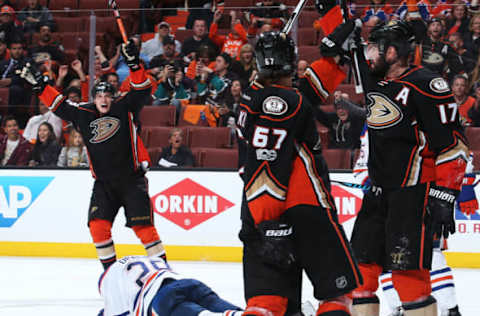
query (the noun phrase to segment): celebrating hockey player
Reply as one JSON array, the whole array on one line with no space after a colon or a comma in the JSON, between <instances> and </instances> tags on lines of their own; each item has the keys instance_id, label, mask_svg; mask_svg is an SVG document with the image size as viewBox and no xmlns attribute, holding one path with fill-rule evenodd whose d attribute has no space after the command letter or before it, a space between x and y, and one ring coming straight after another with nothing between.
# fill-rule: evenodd
<instances>
[{"instance_id":1,"label":"celebrating hockey player","mask_svg":"<svg viewBox=\"0 0 480 316\"><path fill-rule=\"evenodd\" d=\"M321 153L320 139L317 133L311 106L298 90L291 87L297 58L296 47L290 37L280 32L267 32L261 34L255 47L259 77L246 91L241 100L238 116L239 137L247 143L243 169L244 193L242 208L242 226L240 237L243 243L244 288L247 305L244 316L291 315L298 312L299 294L301 287L301 269L305 271L314 288L314 295L320 302L316 315L350 316L351 300L346 295L361 284L362 280L355 260L352 255L342 227L338 222L336 209L331 195L327 168Z\"/></svg>"},{"instance_id":2,"label":"celebrating hockey player","mask_svg":"<svg viewBox=\"0 0 480 316\"><path fill-rule=\"evenodd\" d=\"M39 97L55 114L65 120L72 122L86 141L86 145L91 163L91 169L95 180L88 212L88 224L93 241L97 249L98 256L105 269L117 260L111 233L112 224L120 207L124 206L126 218L126 226L131 227L144 246L149 256L165 256L163 245L153 224L153 217L146 178L140 162L137 144L138 138L134 121L134 113L138 112L149 96L151 83L139 62L138 51L132 40L127 44L122 44L121 51L130 69L131 83L131 91L124 96L114 100L115 89L105 81L95 85L92 91L94 103L82 104L72 103L50 85L46 85L44 77L33 65L27 63L21 71L20 76L33 86Z\"/></svg>"},{"instance_id":3,"label":"celebrating hockey player","mask_svg":"<svg viewBox=\"0 0 480 316\"><path fill-rule=\"evenodd\" d=\"M98 315L103 316L148 316L152 315L159 316L239 316L243 314L238 307L222 299L211 289L199 280L186 278L173 271L163 259L159 258L140 256L129 256L120 259L108 268L101 276L99 282L99 291L104 300L104 308Z\"/></svg>"},{"instance_id":4,"label":"celebrating hockey player","mask_svg":"<svg viewBox=\"0 0 480 316\"><path fill-rule=\"evenodd\" d=\"M412 29L409 23L401 21L393 21L372 30L366 50L369 63L365 62L364 49L358 49L356 55L367 100L367 117L369 144L368 172L373 186L366 194L353 230L351 242L365 283L353 292L353 309L357 315L379 315L379 301L375 293L378 286L378 277L383 270L392 270L393 283L398 292L406 315L437 315L436 300L431 296L430 273L434 233L446 237L455 231L453 206L460 189L467 159L467 145L458 117L458 107L445 80L438 75L421 67L412 67L408 63L411 52ZM342 45L355 28L355 22L347 21L322 40L321 51L324 58L314 63L306 72L310 97L317 96L324 99L332 89L332 80L328 81L330 75L317 65L327 62L336 71L334 63L341 61L343 54ZM357 41L355 46L360 47L361 43Z\"/></svg>"}]
</instances>

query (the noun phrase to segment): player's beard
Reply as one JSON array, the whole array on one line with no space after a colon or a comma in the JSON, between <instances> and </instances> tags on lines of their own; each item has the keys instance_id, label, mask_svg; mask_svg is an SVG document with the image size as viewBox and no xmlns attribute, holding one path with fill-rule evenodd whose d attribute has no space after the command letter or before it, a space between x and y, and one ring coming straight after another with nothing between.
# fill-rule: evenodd
<instances>
[{"instance_id":1,"label":"player's beard","mask_svg":"<svg viewBox=\"0 0 480 316\"><path fill-rule=\"evenodd\" d=\"M390 66L387 62L384 55L380 55L376 61L371 64L370 71L373 76L379 79L381 79L385 77Z\"/></svg>"}]
</instances>

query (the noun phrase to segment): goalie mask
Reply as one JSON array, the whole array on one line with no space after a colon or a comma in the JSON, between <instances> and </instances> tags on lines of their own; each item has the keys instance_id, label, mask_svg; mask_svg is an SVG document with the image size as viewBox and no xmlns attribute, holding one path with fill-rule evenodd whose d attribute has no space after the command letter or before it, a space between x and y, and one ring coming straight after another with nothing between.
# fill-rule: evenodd
<instances>
[{"instance_id":1,"label":"goalie mask","mask_svg":"<svg viewBox=\"0 0 480 316\"><path fill-rule=\"evenodd\" d=\"M257 68L260 76L264 78L275 78L292 75L296 71L297 53L297 49L295 43L289 36L284 33L276 31L261 33L260 35L255 48Z\"/></svg>"}]
</instances>

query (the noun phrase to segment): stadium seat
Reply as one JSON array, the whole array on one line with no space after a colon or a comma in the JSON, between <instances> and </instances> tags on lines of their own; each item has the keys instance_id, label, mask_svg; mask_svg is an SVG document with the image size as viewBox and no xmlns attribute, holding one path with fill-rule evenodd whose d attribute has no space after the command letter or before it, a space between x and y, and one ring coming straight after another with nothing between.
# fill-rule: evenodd
<instances>
[{"instance_id":1,"label":"stadium seat","mask_svg":"<svg viewBox=\"0 0 480 316\"><path fill-rule=\"evenodd\" d=\"M319 49L316 45L314 46L299 46L298 51L299 55L299 59L303 59L310 63L314 61L320 57L319 50Z\"/></svg>"},{"instance_id":2,"label":"stadium seat","mask_svg":"<svg viewBox=\"0 0 480 316\"><path fill-rule=\"evenodd\" d=\"M191 150L195 160L195 162L194 166L197 167L201 167L203 164L203 159L204 153L203 148L191 148Z\"/></svg>"},{"instance_id":3,"label":"stadium seat","mask_svg":"<svg viewBox=\"0 0 480 316\"><path fill-rule=\"evenodd\" d=\"M474 155L474 161L473 163L474 167L474 171L479 171L480 169L480 150L472 150L472 151Z\"/></svg>"},{"instance_id":4,"label":"stadium seat","mask_svg":"<svg viewBox=\"0 0 480 316\"><path fill-rule=\"evenodd\" d=\"M49 10L51 11L54 18L62 16L62 17L69 16L75 16L79 13L74 11L78 9L78 0L49 0L48 5Z\"/></svg>"},{"instance_id":5,"label":"stadium seat","mask_svg":"<svg viewBox=\"0 0 480 316\"><path fill-rule=\"evenodd\" d=\"M305 28L300 28L297 30L298 40L298 45L301 46L312 46L317 44L317 34L316 30L312 27L303 27Z\"/></svg>"},{"instance_id":6,"label":"stadium seat","mask_svg":"<svg viewBox=\"0 0 480 316\"><path fill-rule=\"evenodd\" d=\"M230 128L226 127L188 127L188 135L189 142L187 143L189 147L193 148L197 147L220 148L225 148L229 146L230 142Z\"/></svg>"},{"instance_id":7,"label":"stadium seat","mask_svg":"<svg viewBox=\"0 0 480 316\"><path fill-rule=\"evenodd\" d=\"M147 148L162 147L168 146L168 141L169 137L172 127L156 126L158 127L145 127L148 131L148 136L147 138L148 142L146 145ZM186 128L182 128L183 134L183 144L188 144L188 132Z\"/></svg>"},{"instance_id":8,"label":"stadium seat","mask_svg":"<svg viewBox=\"0 0 480 316\"><path fill-rule=\"evenodd\" d=\"M299 28L303 28L305 27L309 28L313 27L313 22L321 16L315 11L310 11L302 10L302 12L300 14L298 21L298 26Z\"/></svg>"},{"instance_id":9,"label":"stadium seat","mask_svg":"<svg viewBox=\"0 0 480 316\"><path fill-rule=\"evenodd\" d=\"M174 34L176 39L177 40L182 43L183 43L185 39L192 36L193 32L193 30L184 29L186 30L181 29L177 29Z\"/></svg>"},{"instance_id":10,"label":"stadium seat","mask_svg":"<svg viewBox=\"0 0 480 316\"><path fill-rule=\"evenodd\" d=\"M82 16L90 15L92 10L96 11L94 12L96 16L112 16L113 14L109 7L108 6L108 1L90 0L79 0L78 9L83 11L78 13Z\"/></svg>"},{"instance_id":11,"label":"stadium seat","mask_svg":"<svg viewBox=\"0 0 480 316\"><path fill-rule=\"evenodd\" d=\"M469 143L469 149L472 150L480 150L480 127L467 127L465 131L466 136Z\"/></svg>"},{"instance_id":12,"label":"stadium seat","mask_svg":"<svg viewBox=\"0 0 480 316\"><path fill-rule=\"evenodd\" d=\"M160 157L162 150L162 148L160 147L151 147L153 148L148 148L147 150L151 160L152 165L150 166L158 166L159 157Z\"/></svg>"},{"instance_id":13,"label":"stadium seat","mask_svg":"<svg viewBox=\"0 0 480 316\"><path fill-rule=\"evenodd\" d=\"M111 33L117 32L117 25L115 19L115 17L111 16L104 17L98 16L100 17L96 17L96 32L98 33L102 33L113 32ZM86 31L90 31L90 25L88 18L89 19L88 17L84 20Z\"/></svg>"},{"instance_id":14,"label":"stadium seat","mask_svg":"<svg viewBox=\"0 0 480 316\"><path fill-rule=\"evenodd\" d=\"M55 16L54 21L55 19L56 25L56 31L60 33L69 32L75 33L79 32L83 32L86 30L85 26L85 22L83 17L73 17Z\"/></svg>"},{"instance_id":15,"label":"stadium seat","mask_svg":"<svg viewBox=\"0 0 480 316\"><path fill-rule=\"evenodd\" d=\"M238 169L238 151L235 149L206 148L205 148L201 150L203 155L202 160L202 167L209 168L219 168Z\"/></svg>"},{"instance_id":16,"label":"stadium seat","mask_svg":"<svg viewBox=\"0 0 480 316\"><path fill-rule=\"evenodd\" d=\"M346 149L326 149L322 151L322 153L327 163L329 169L351 169L351 151Z\"/></svg>"},{"instance_id":17,"label":"stadium seat","mask_svg":"<svg viewBox=\"0 0 480 316\"><path fill-rule=\"evenodd\" d=\"M8 87L6 88L0 88L0 105L8 105L9 97L9 89Z\"/></svg>"},{"instance_id":18,"label":"stadium seat","mask_svg":"<svg viewBox=\"0 0 480 316\"><path fill-rule=\"evenodd\" d=\"M174 126L175 124L176 108L173 106L144 106L140 113L140 120L143 127L164 126Z\"/></svg>"}]
</instances>

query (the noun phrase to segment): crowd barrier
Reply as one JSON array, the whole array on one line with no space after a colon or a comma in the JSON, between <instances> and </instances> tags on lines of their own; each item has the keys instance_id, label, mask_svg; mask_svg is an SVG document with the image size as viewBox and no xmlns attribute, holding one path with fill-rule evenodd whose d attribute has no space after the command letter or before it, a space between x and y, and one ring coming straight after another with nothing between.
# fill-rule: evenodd
<instances>
[{"instance_id":1,"label":"crowd barrier","mask_svg":"<svg viewBox=\"0 0 480 316\"><path fill-rule=\"evenodd\" d=\"M88 170L54 170L2 169L0 173L0 256L78 257L83 258L97 258L87 226L87 217L93 180ZM242 254L238 234L240 227L240 212L242 183L237 173L232 171L215 171L195 170L189 171L153 170L148 172L149 190L154 211L155 225L166 247L170 260L240 261ZM447 261L454 267L480 267L480 213L466 216L456 209L457 233L448 239ZM332 190L338 210L338 216L349 237L361 204L362 190L332 184ZM118 255L144 254L144 250L131 229L126 228L122 209L120 210L113 228L113 235ZM330 173L331 179L346 182L355 182L350 171ZM479 188L475 194L480 195Z\"/></svg>"}]
</instances>

